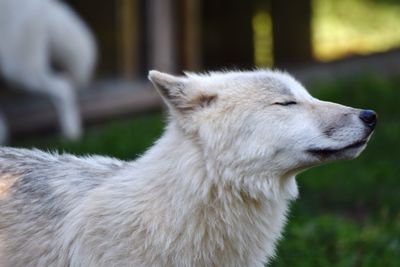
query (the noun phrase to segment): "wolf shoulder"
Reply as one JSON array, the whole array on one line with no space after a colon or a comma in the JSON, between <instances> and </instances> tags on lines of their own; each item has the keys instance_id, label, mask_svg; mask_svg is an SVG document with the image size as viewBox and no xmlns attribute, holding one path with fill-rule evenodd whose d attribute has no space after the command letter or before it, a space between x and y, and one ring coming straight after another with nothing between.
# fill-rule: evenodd
<instances>
[{"instance_id":1,"label":"wolf shoulder","mask_svg":"<svg viewBox=\"0 0 400 267\"><path fill-rule=\"evenodd\" d=\"M14 169L15 168L20 171L32 169L40 171L49 168L60 168L67 167L74 168L74 167L86 170L99 171L104 171L116 169L126 164L126 162L115 158L97 155L91 155L77 156L67 153L61 153L55 150L53 151L45 151L34 148L33 149L6 147L0 147L0 172L1 172L10 168Z\"/></svg>"},{"instance_id":2,"label":"wolf shoulder","mask_svg":"<svg viewBox=\"0 0 400 267\"><path fill-rule=\"evenodd\" d=\"M57 152L47 152L36 149L13 148L7 147L0 147L0 184L7 184L12 182L13 189L18 191L18 188L30 188L30 192L36 188L46 188L50 189L62 188L64 192L76 193L80 195L89 190L93 189L101 184L128 163L114 158L99 156L85 156L79 157L65 153L61 154Z\"/></svg>"}]
</instances>

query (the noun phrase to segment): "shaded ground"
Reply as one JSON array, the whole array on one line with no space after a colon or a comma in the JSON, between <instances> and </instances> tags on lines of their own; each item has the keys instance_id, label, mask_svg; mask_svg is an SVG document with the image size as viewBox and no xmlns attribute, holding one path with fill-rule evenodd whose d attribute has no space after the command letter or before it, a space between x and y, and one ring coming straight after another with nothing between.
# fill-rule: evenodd
<instances>
[{"instance_id":1,"label":"shaded ground","mask_svg":"<svg viewBox=\"0 0 400 267\"><path fill-rule=\"evenodd\" d=\"M270 266L305 266L309 267L334 266L346 267L351 266L379 266L392 267L399 266L400 256L400 109L399 101L400 97L400 79L385 79L374 77L362 77L333 83L320 83L309 86L316 96L325 100L329 100L356 107L375 109L379 114L379 125L367 149L358 159L319 167L299 175L298 180L301 196L293 205L284 240L278 246L278 256ZM95 153L111 155L126 159L132 159L141 154L162 132L164 116L156 113L126 120L116 121L102 127L90 129L81 142L67 143L51 138L15 142L15 146L35 146L47 149L58 149L80 154Z\"/></svg>"}]
</instances>

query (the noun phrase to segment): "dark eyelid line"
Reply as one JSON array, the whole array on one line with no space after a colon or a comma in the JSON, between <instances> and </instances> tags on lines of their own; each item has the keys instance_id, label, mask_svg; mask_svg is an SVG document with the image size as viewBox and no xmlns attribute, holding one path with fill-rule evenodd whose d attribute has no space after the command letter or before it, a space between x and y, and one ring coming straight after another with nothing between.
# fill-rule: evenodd
<instances>
[{"instance_id":1,"label":"dark eyelid line","mask_svg":"<svg viewBox=\"0 0 400 267\"><path fill-rule=\"evenodd\" d=\"M284 102L275 102L274 105L279 105L284 106L295 105L298 103L295 101L288 101Z\"/></svg>"}]
</instances>

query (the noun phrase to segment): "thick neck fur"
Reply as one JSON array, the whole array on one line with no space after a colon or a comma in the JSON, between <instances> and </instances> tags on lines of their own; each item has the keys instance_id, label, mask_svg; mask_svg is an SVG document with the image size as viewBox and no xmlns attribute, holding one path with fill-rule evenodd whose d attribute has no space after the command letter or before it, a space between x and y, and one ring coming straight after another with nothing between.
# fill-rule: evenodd
<instances>
[{"instance_id":1,"label":"thick neck fur","mask_svg":"<svg viewBox=\"0 0 400 267\"><path fill-rule=\"evenodd\" d=\"M111 181L92 195L84 206L89 217L85 219L88 224L81 228L86 232L77 234L83 237L81 247L98 247L92 259L99 267L111 262L118 265L119 257L115 258L106 251L102 251L102 239L95 240L93 244L86 244L83 235L94 235L106 227L115 229L112 237L106 238L108 243L113 239L118 240L117 246L126 246L126 257L132 258L133 266L141 266L145 264L136 260L146 258L147 263L152 262L154 266L262 266L274 253L276 242L280 237L286 214L289 199L293 198L292 192L295 185L294 178L287 178L287 181L269 182L264 186L253 177L248 182L243 176L240 183L233 182L233 177L210 177L210 174L225 174L231 171L213 170L213 166L206 157L197 143L184 135L175 123L170 123L166 132L153 148L137 161L132 163L116 178L120 181ZM251 181L258 184L258 193L253 195L248 191ZM280 179L263 174L259 179ZM125 221L115 221L120 217L124 217ZM163 254L155 255L154 251L159 251ZM124 212L126 216L116 216ZM109 196L114 201L107 201Z\"/></svg>"}]
</instances>

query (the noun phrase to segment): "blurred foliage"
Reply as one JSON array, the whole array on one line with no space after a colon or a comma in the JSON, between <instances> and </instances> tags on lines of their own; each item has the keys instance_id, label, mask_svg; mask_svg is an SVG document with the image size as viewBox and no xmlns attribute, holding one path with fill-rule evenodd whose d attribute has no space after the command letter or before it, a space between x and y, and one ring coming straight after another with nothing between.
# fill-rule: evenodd
<instances>
[{"instance_id":1,"label":"blurred foliage","mask_svg":"<svg viewBox=\"0 0 400 267\"><path fill-rule=\"evenodd\" d=\"M272 20L270 14L265 10L260 9L256 11L252 19L253 36L254 50L254 62L256 66L261 67L269 67L273 66L273 53L272 30Z\"/></svg>"},{"instance_id":2,"label":"blurred foliage","mask_svg":"<svg viewBox=\"0 0 400 267\"><path fill-rule=\"evenodd\" d=\"M293 204L288 225L283 239L278 246L277 257L272 263L272 267L289 266L320 267L329 266L346 267L351 266L374 267L378 266L393 267L400 265L400 144L399 140L400 132L400 89L400 79L387 79L371 76L347 80L317 83L309 87L315 96L324 100L332 101L355 107L374 109L379 113L379 121L376 131L364 153L356 160L331 164L312 169L298 176L300 191L300 199ZM157 113L113 122L103 127L91 128L80 142L72 143L49 139L31 140L15 143L16 146L34 146L47 149L57 149L80 154L94 153L105 154L127 159L132 159L141 154L162 132L164 116Z\"/></svg>"},{"instance_id":3,"label":"blurred foliage","mask_svg":"<svg viewBox=\"0 0 400 267\"><path fill-rule=\"evenodd\" d=\"M317 59L325 61L356 54L367 54L375 52L385 51L400 46L400 2L393 0L313 0L313 14L312 25L314 54Z\"/></svg>"},{"instance_id":4,"label":"blurred foliage","mask_svg":"<svg viewBox=\"0 0 400 267\"><path fill-rule=\"evenodd\" d=\"M361 55L381 52L400 47L400 0L310 0L312 3L312 16L311 21L313 54L314 58L320 61L329 61L354 55ZM268 4L271 1L255 0L256 5L252 20L252 24L254 48L254 61L255 65L262 67L273 65L273 39L271 15L271 11Z\"/></svg>"}]
</instances>

